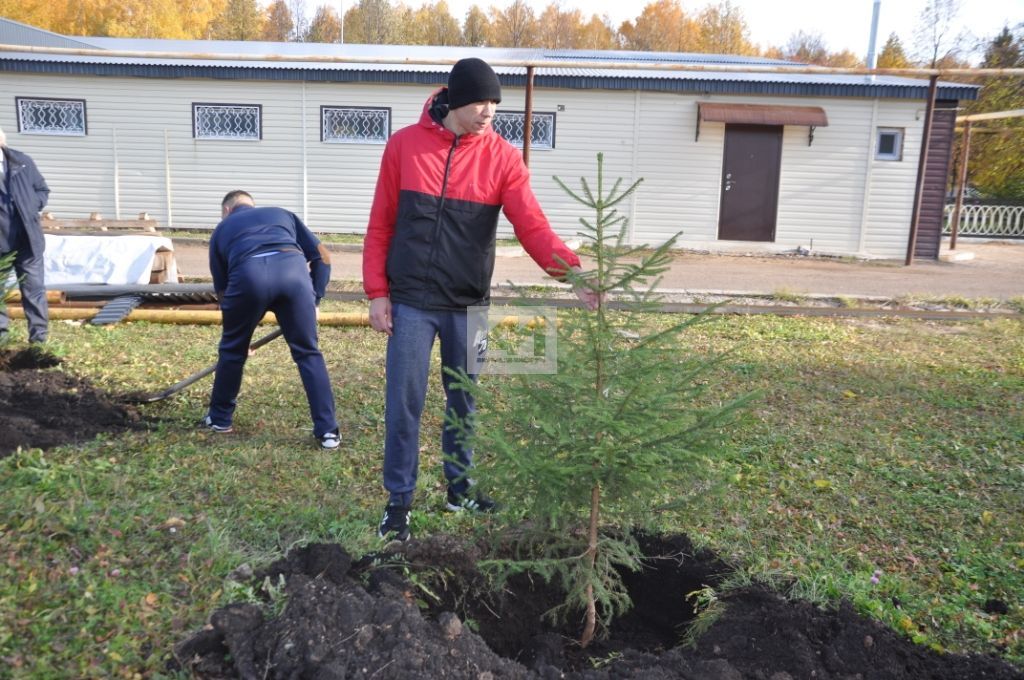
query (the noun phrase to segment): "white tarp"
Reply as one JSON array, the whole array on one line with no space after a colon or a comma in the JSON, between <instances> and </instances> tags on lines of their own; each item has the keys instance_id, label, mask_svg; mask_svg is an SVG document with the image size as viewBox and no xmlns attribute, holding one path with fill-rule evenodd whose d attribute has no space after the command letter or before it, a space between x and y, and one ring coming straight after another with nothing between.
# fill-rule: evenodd
<instances>
[{"instance_id":1,"label":"white tarp","mask_svg":"<svg viewBox=\"0 0 1024 680\"><path fill-rule=\"evenodd\" d=\"M46 233L45 238L46 246L44 258L45 274L45 283L48 288L65 284L149 284L158 251L170 251L160 269L166 265L165 283L177 283L178 279L173 257L173 241L165 237L138 235L104 236L74 235L59 235Z\"/></svg>"}]
</instances>

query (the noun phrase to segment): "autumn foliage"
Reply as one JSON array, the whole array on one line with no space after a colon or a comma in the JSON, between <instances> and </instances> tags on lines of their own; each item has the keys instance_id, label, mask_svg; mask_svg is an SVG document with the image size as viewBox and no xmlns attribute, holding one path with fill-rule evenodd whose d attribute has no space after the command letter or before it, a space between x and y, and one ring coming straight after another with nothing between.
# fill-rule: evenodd
<instances>
[{"instance_id":1,"label":"autumn foliage","mask_svg":"<svg viewBox=\"0 0 1024 680\"><path fill-rule=\"evenodd\" d=\"M743 12L728 0L720 0L692 10L678 0L654 0L641 8L635 18L614 26L609 17L588 13L559 0L552 1L539 13L525 0L507 0L503 3L474 4L461 18L453 15L446 0L428 1L417 7L390 0L362 0L346 4L343 18L332 3L323 3L308 17L303 0L72 0L0 0L0 16L66 35L184 39L253 40L371 44L460 45L492 47L540 47L566 49L661 51L752 55L780 53L781 48L754 44ZM845 65L851 60L845 54L840 61Z\"/></svg>"}]
</instances>

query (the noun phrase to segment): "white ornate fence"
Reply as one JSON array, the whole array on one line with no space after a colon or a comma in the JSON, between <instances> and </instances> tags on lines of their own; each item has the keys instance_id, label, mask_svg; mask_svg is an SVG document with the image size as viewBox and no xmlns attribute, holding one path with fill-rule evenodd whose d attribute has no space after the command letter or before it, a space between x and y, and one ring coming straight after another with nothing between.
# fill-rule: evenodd
<instances>
[{"instance_id":1,"label":"white ornate fence","mask_svg":"<svg viewBox=\"0 0 1024 680\"><path fill-rule=\"evenodd\" d=\"M963 204L961 209L958 232L958 236L981 236L997 238L1024 238L1024 205L983 205ZM944 235L951 233L951 219L954 208L953 204L946 204L945 209Z\"/></svg>"}]
</instances>

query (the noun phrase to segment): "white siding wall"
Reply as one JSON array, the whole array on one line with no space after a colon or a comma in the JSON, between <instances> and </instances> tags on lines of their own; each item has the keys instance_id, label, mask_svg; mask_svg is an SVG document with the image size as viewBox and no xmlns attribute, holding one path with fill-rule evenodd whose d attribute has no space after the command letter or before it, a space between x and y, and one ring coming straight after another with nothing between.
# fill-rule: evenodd
<instances>
[{"instance_id":1,"label":"white siding wall","mask_svg":"<svg viewBox=\"0 0 1024 680\"><path fill-rule=\"evenodd\" d=\"M635 112L634 93L612 93L601 91L571 90L539 90L535 91L533 107L536 112L554 112L556 117L555 148L550 150L532 148L530 156L531 183L540 203L556 231L565 238L573 238L582 228L578 218L592 216L592 212L566 195L553 179L556 175L570 188L580 193L580 178L585 177L596 192L597 152L603 152L606 192L618 176L630 181L634 174L636 155L633 146ZM499 110L525 111L525 90L505 88ZM511 227L502 219L501 234L511 234ZM622 203L620 214L630 209L629 203Z\"/></svg>"},{"instance_id":2,"label":"white siding wall","mask_svg":"<svg viewBox=\"0 0 1024 680\"><path fill-rule=\"evenodd\" d=\"M815 130L813 145L808 146L808 127L787 126L784 131L775 243L769 245L717 240L725 124L703 122L699 140L694 139L698 101L706 101L698 97L645 93L639 98L643 121L638 149L641 159L638 175L646 178L638 197L636 240L659 243L682 228L682 244L691 247L724 250L787 250L812 245L819 252L891 256L893 239L906 241L916 168L916 151L908 141L904 161L885 168L897 183L882 194L865 193L869 162L877 166L873 159L874 127L911 117L919 103L882 100L878 121L872 126L873 100L764 97L714 97L715 102L824 107L830 124ZM864 251L859 247L866 200L870 215L883 215L874 231L884 224L889 229L883 238L868 238ZM891 225L884 222L885 214L897 218Z\"/></svg>"},{"instance_id":3,"label":"white siding wall","mask_svg":"<svg viewBox=\"0 0 1024 680\"><path fill-rule=\"evenodd\" d=\"M823 104L830 125L815 129L813 143L808 147L808 127L789 126L785 127L775 245L790 250L801 245L825 252L848 253L857 251L863 210L866 153L869 147L871 102L866 100L837 99L813 104ZM784 103L795 105L809 105L808 100L788 99Z\"/></svg>"},{"instance_id":4,"label":"white siding wall","mask_svg":"<svg viewBox=\"0 0 1024 680\"><path fill-rule=\"evenodd\" d=\"M564 194L551 177L555 174L575 189L581 176L595 180L597 151L605 153L605 186L622 176L624 183L645 178L634 199L619 205L620 212L631 218L630 229L635 243L660 243L682 230L681 246L722 250L776 251L811 245L819 252L899 257L905 252L919 149L923 102L783 97L704 97L660 93L569 90L536 90L533 109L556 113L555 150L532 150L531 167L534 188L554 227L564 237L573 237L589 211ZM219 217L218 202L227 190L244 187L263 204L277 204L304 215L312 228L362 233L365 228L383 144L329 144L320 141L321 105L390 107L393 131L417 121L431 86L41 76L3 73L0 80L10 103L0 103L0 120L12 146L29 152L36 160L53 189L50 209L64 217L84 216L93 211L129 218L142 211L175 226L213 226ZM830 126L816 129L813 146L807 146L807 127L788 126L784 132L776 241L768 244L717 241L724 124L702 123L699 140L694 139L698 101L823 106ZM89 133L85 138L18 134L14 96L86 99ZM262 105L262 141L196 140L191 132L193 102ZM906 128L902 162L873 161L875 129L880 126ZM525 106L523 89L506 88L501 109L522 111ZM167 167L170 175L171 211L168 216ZM502 220L501 234L511 234L511 227Z\"/></svg>"},{"instance_id":5,"label":"white siding wall","mask_svg":"<svg viewBox=\"0 0 1024 680\"><path fill-rule=\"evenodd\" d=\"M342 144L321 142L320 106L378 107L391 109L391 132L418 121L424 103L431 90L430 86L392 85L388 86L310 83L306 85L306 112L308 167L308 223L311 228L337 230L347 232L365 232L384 144Z\"/></svg>"},{"instance_id":6,"label":"white siding wall","mask_svg":"<svg viewBox=\"0 0 1024 680\"><path fill-rule=\"evenodd\" d=\"M874 159L874 133L871 140L870 166L867 192L869 197L865 228L865 251L873 256L887 258L902 258L906 255L912 214L917 171L923 133L923 125L925 106L924 102L889 103L884 101L879 104L875 127L904 128L904 141L902 161L882 161Z\"/></svg>"},{"instance_id":7,"label":"white siding wall","mask_svg":"<svg viewBox=\"0 0 1024 680\"><path fill-rule=\"evenodd\" d=\"M96 109L108 108L110 104L100 104L91 100L98 94L97 81L93 79L69 79L4 73L0 75L0 125L6 133L8 145L31 155L51 188L50 209L76 213L74 217L86 217L90 212L101 211L106 216L114 216L113 159L110 125L96 124L96 117L104 118ZM88 136L82 137L19 135L15 97L36 97L78 99L86 100ZM110 101L117 89L117 84L110 82L115 89L103 98Z\"/></svg>"}]
</instances>

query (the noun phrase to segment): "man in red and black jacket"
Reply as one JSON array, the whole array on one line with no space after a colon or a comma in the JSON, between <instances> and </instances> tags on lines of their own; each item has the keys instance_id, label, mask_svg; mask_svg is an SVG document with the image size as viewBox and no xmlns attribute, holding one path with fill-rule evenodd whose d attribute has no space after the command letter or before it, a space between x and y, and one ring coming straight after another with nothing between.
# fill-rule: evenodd
<instances>
[{"instance_id":1,"label":"man in red and black jacket","mask_svg":"<svg viewBox=\"0 0 1024 680\"><path fill-rule=\"evenodd\" d=\"M498 211L503 211L523 247L539 266L556 277L579 267L579 259L553 232L531 188L529 173L518 151L492 129L491 123L501 96L500 81L489 65L477 58L457 61L449 76L448 85L429 96L418 123L398 131L390 138L384 151L364 245L363 268L364 289L370 301L370 323L375 330L387 333L384 485L390 497L377 532L381 538L409 539L408 517L418 474L419 426L426 393L431 351L435 337L440 337L443 383L449 413L464 419L475 407L467 391L453 389L446 368L467 371L467 307L487 305L494 264ZM494 501L471 489L467 476L473 453L458 442L455 432L446 427L441 437L445 476L448 482L448 510L493 511ZM580 287L576 293L587 306L596 307L596 293Z\"/></svg>"}]
</instances>

